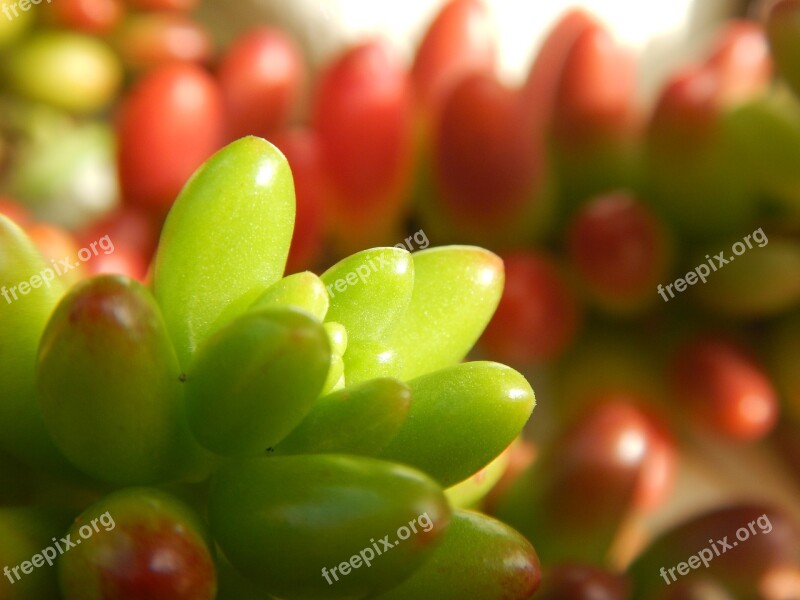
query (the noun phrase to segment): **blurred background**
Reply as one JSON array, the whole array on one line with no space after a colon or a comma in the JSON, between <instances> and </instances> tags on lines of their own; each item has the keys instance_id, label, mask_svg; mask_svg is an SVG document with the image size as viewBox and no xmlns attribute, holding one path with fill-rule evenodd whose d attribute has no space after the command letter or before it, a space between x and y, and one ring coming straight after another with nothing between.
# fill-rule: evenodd
<instances>
[{"instance_id":1,"label":"blurred background","mask_svg":"<svg viewBox=\"0 0 800 600\"><path fill-rule=\"evenodd\" d=\"M347 253L373 246L403 244L412 251L445 244L477 244L499 253L506 263L506 292L473 356L506 362L529 376L539 401L528 433L482 474L492 491L480 504L530 536L546 565L571 561L614 572L627 568L654 539L684 522L719 507L741 507L726 517L735 531L744 515L775 514L789 531L800 522L800 42L800 4L789 1L675 0L671 2L474 0L381 2L362 0L50 0L35 4L6 0L0 20L0 210L22 225L48 260L74 255L83 246L108 234L116 249L87 263L78 277L113 271L145 281L164 216L187 178L214 151L245 134L265 137L285 152L295 176L298 213L288 271L322 271ZM692 598L800 598L800 536L785 535L764 551L777 559L754 565L744 584L732 574L731 596L696 595Z\"/></svg>"},{"instance_id":2,"label":"blurred background","mask_svg":"<svg viewBox=\"0 0 800 600\"><path fill-rule=\"evenodd\" d=\"M682 0L667 4L651 5L602 0L578 2L566 0L521 3L510 0L490 0L485 3L490 10L497 41L499 77L508 84L521 83L533 57L541 45L550 27L570 8L580 6L590 11L608 27L620 44L636 53L641 77L639 83L643 92L653 93L658 82L669 70L698 51L709 39L714 26L727 17L747 10L747 3L730 0L713 0L705 2ZM197 16L208 24L218 24L213 28L222 41L232 39L255 18L265 20L291 32L303 49L308 66L314 73L323 66L328 58L365 36L378 34L386 37L406 60L410 60L428 25L445 2L437 0L421 0L388 7L365 1L352 0L302 1L291 3L274 0L248 0L230 5L212 2L202 3Z\"/></svg>"}]
</instances>

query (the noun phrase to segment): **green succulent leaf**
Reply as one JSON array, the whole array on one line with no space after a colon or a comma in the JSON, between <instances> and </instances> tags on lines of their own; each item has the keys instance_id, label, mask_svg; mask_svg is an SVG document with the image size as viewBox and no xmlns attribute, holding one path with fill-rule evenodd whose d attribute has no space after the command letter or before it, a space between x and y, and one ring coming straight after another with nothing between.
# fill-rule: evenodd
<instances>
[{"instance_id":1,"label":"green succulent leaf","mask_svg":"<svg viewBox=\"0 0 800 600\"><path fill-rule=\"evenodd\" d=\"M63 286L54 276L54 271L44 261L32 243L20 228L4 216L0 215L0 329L0 380L2 384L0 395L0 443L11 453L37 466L60 470L67 464L54 445L45 427L37 401L36 378L36 359L39 340L49 317L63 292ZM21 289L21 281L27 286Z\"/></svg>"},{"instance_id":2,"label":"green succulent leaf","mask_svg":"<svg viewBox=\"0 0 800 600\"><path fill-rule=\"evenodd\" d=\"M331 364L327 379L323 388L323 394L328 394L334 391L344 388L345 384L344 363L343 356L347 348L348 340L347 332L344 326L339 323L330 321L323 324L326 331L331 349Z\"/></svg>"},{"instance_id":3,"label":"green succulent leaf","mask_svg":"<svg viewBox=\"0 0 800 600\"><path fill-rule=\"evenodd\" d=\"M340 356L332 354L328 374L321 391L322 395L328 394L341 389L345 388L344 364L343 360Z\"/></svg>"},{"instance_id":4,"label":"green succulent leaf","mask_svg":"<svg viewBox=\"0 0 800 600\"><path fill-rule=\"evenodd\" d=\"M247 312L209 337L199 349L187 375L186 390L187 412L192 431L203 446L223 455L257 455L276 444L304 419L321 392L330 367L330 349L327 334L321 323L304 311L288 308L262 309Z\"/></svg>"},{"instance_id":5,"label":"green succulent leaf","mask_svg":"<svg viewBox=\"0 0 800 600\"><path fill-rule=\"evenodd\" d=\"M283 307L288 306L299 308L307 311L320 321L324 320L329 308L329 299L323 281L316 275L307 271L290 275L281 279L271 286L251 305L250 309Z\"/></svg>"},{"instance_id":6,"label":"green succulent leaf","mask_svg":"<svg viewBox=\"0 0 800 600\"><path fill-rule=\"evenodd\" d=\"M379 453L397 433L405 420L411 404L411 393L406 385L396 380L380 378L343 389L319 399L308 416L276 449L277 454L336 453L373 456Z\"/></svg>"},{"instance_id":7,"label":"green succulent leaf","mask_svg":"<svg viewBox=\"0 0 800 600\"><path fill-rule=\"evenodd\" d=\"M261 138L247 137L232 143L215 154L195 172L179 195L165 222L155 262L154 279L155 296L161 306L182 365L186 366L198 345L209 333L219 317L233 304L241 313L283 274L293 231L295 212L294 185L287 161L277 148Z\"/></svg>"},{"instance_id":8,"label":"green succulent leaf","mask_svg":"<svg viewBox=\"0 0 800 600\"><path fill-rule=\"evenodd\" d=\"M504 285L504 272L502 260L493 253L476 247L462 246L450 246L425 250L413 254L414 274L414 288L409 307L393 327L386 344L398 354L400 372L384 374L406 380L453 365L463 360L483 331L497 308Z\"/></svg>"},{"instance_id":9,"label":"green succulent leaf","mask_svg":"<svg viewBox=\"0 0 800 600\"><path fill-rule=\"evenodd\" d=\"M209 495L209 514L212 531L229 560L239 571L275 596L298 599L361 598L387 589L405 579L433 553L449 523L450 511L441 489L428 477L410 468L369 458L338 455L305 455L250 458L225 464L212 480ZM392 545L388 550L381 539Z\"/></svg>"},{"instance_id":10,"label":"green succulent leaf","mask_svg":"<svg viewBox=\"0 0 800 600\"><path fill-rule=\"evenodd\" d=\"M466 479L452 486L448 487L445 491L448 500L453 508L468 509L477 507L484 498L495 486L505 473L510 461L510 449L507 449L493 460L485 467Z\"/></svg>"},{"instance_id":11,"label":"green succulent leaf","mask_svg":"<svg viewBox=\"0 0 800 600\"><path fill-rule=\"evenodd\" d=\"M411 599L462 600L466 598L473 600L528 600L537 589L541 578L540 563L535 550L527 539L510 527L488 516L468 511L455 511L443 543L429 560L408 579L393 589L377 597L376 600L406 600Z\"/></svg>"},{"instance_id":12,"label":"green succulent leaf","mask_svg":"<svg viewBox=\"0 0 800 600\"><path fill-rule=\"evenodd\" d=\"M245 309L251 311L266 308L274 308L291 307L304 310L322 322L325 317L330 303L324 286L318 276L310 272L306 271L283 277L265 290L261 292L263 286L257 284L256 289L260 293L253 302ZM244 294L243 299L232 302L221 314L209 331L216 331L243 313L242 304L253 296L253 291Z\"/></svg>"},{"instance_id":13,"label":"green succulent leaf","mask_svg":"<svg viewBox=\"0 0 800 600\"><path fill-rule=\"evenodd\" d=\"M443 369L411 380L408 384L411 390L412 405L404 425L380 455L384 459L405 463L428 473L445 486L456 484L484 467L502 452L522 430L536 404L534 394L529 384L521 374L506 366L490 362L471 362Z\"/></svg>"},{"instance_id":14,"label":"green succulent leaf","mask_svg":"<svg viewBox=\"0 0 800 600\"><path fill-rule=\"evenodd\" d=\"M217 597L217 580L214 559L214 546L206 526L192 508L172 495L156 488L128 487L109 494L94 502L78 515L65 534L78 543L58 558L57 567L62 600L101 600L128 596L174 598L182 596L196 600L212 600ZM147 574L145 581L155 582L148 585L130 583L143 580L136 576L136 561L145 566L139 571ZM87 527L93 532L88 538L84 532Z\"/></svg>"},{"instance_id":15,"label":"green succulent leaf","mask_svg":"<svg viewBox=\"0 0 800 600\"><path fill-rule=\"evenodd\" d=\"M332 354L336 356L342 357L347 349L348 340L348 336L346 328L342 324L331 321L329 321L323 324L328 335L331 348Z\"/></svg>"},{"instance_id":16,"label":"green succulent leaf","mask_svg":"<svg viewBox=\"0 0 800 600\"><path fill-rule=\"evenodd\" d=\"M407 251L396 248L376 248L357 253L344 259L326 271L321 277L331 297L327 320L341 323L347 330L350 343L356 345L365 340L380 339L405 311L411 298L414 282L414 266L410 255Z\"/></svg>"},{"instance_id":17,"label":"green succulent leaf","mask_svg":"<svg viewBox=\"0 0 800 600\"><path fill-rule=\"evenodd\" d=\"M402 359L398 351L383 340L369 340L356 344L349 344L344 360L345 375L348 385L353 385L379 377L390 377L397 378L402 371Z\"/></svg>"},{"instance_id":18,"label":"green succulent leaf","mask_svg":"<svg viewBox=\"0 0 800 600\"><path fill-rule=\"evenodd\" d=\"M38 375L41 409L47 429L63 454L86 473L108 482L123 484L157 483L187 475L202 467L205 454L192 438L185 417L180 368L159 310L149 291L137 282L122 276L101 276L80 283L60 302L43 335L38 356Z\"/></svg>"}]
</instances>

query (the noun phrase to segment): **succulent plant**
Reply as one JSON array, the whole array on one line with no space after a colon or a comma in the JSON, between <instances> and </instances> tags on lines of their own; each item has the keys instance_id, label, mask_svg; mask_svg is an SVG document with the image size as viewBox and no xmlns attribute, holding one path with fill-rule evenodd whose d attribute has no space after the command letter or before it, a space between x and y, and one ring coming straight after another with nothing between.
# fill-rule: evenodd
<instances>
[{"instance_id":1,"label":"succulent plant","mask_svg":"<svg viewBox=\"0 0 800 600\"><path fill-rule=\"evenodd\" d=\"M503 262L487 250L463 246L432 248L413 254L397 248L375 248L346 258L318 277L308 271L284 276L295 212L292 175L282 154L266 140L249 136L228 145L205 162L185 185L167 218L156 254L151 288L117 274L89 277L68 290L41 286L3 311L25 352L3 366L16 383L2 399L2 409L27 429L25 445L8 436L1 440L21 460L69 461L95 502L76 518L67 536L74 542L57 560L61 590L65 598L214 598L217 584L216 563L228 563L261 591L283 598L363 598L386 592L392 598L444 593L456 599L472 584L454 571L451 583L438 577L442 565L457 565L487 600L503 589L513 598L526 599L539 583L539 562L533 547L519 534L487 517L453 511L444 489L468 479L494 461L521 432L536 402L526 378L509 367L486 361L462 362L497 307L503 286ZM8 286L41 267L23 233L3 218L3 243L26 262L2 260L0 274ZM485 486L469 495L473 502L489 489ZM385 540L386 557L375 540Z\"/></svg>"}]
</instances>

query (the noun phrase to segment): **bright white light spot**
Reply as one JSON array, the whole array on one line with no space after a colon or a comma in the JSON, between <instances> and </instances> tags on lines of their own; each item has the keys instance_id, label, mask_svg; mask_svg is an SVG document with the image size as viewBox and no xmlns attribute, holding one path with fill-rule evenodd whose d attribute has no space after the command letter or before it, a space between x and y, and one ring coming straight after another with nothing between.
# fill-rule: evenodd
<instances>
[{"instance_id":1,"label":"bright white light spot","mask_svg":"<svg viewBox=\"0 0 800 600\"><path fill-rule=\"evenodd\" d=\"M273 179L275 175L276 167L275 163L269 162L261 166L256 176L256 184L260 186L264 186L269 184Z\"/></svg>"},{"instance_id":2,"label":"bright white light spot","mask_svg":"<svg viewBox=\"0 0 800 600\"><path fill-rule=\"evenodd\" d=\"M525 390L518 388L514 388L509 390L508 397L512 400L517 400L523 398L527 396Z\"/></svg>"},{"instance_id":3,"label":"bright white light spot","mask_svg":"<svg viewBox=\"0 0 800 600\"><path fill-rule=\"evenodd\" d=\"M378 360L379 364L384 364L389 363L392 359L394 354L392 350L387 350L377 355Z\"/></svg>"},{"instance_id":4,"label":"bright white light spot","mask_svg":"<svg viewBox=\"0 0 800 600\"><path fill-rule=\"evenodd\" d=\"M645 451L645 439L641 432L635 431L626 431L619 440L617 449L619 457L627 464L634 464L640 461Z\"/></svg>"},{"instance_id":5,"label":"bright white light spot","mask_svg":"<svg viewBox=\"0 0 800 600\"><path fill-rule=\"evenodd\" d=\"M396 264L395 272L400 275L405 274L408 270L408 268L411 263L410 261L401 261Z\"/></svg>"},{"instance_id":6,"label":"bright white light spot","mask_svg":"<svg viewBox=\"0 0 800 600\"><path fill-rule=\"evenodd\" d=\"M486 268L481 271L479 278L480 283L487 286L494 282L497 276L497 270L490 268Z\"/></svg>"}]
</instances>

